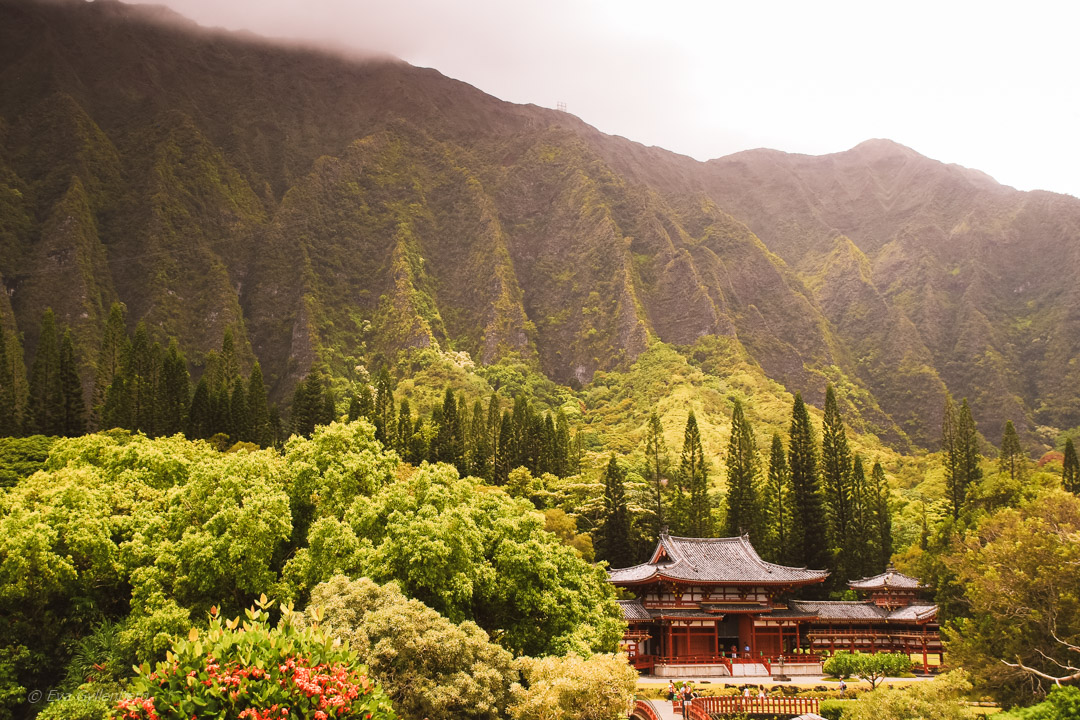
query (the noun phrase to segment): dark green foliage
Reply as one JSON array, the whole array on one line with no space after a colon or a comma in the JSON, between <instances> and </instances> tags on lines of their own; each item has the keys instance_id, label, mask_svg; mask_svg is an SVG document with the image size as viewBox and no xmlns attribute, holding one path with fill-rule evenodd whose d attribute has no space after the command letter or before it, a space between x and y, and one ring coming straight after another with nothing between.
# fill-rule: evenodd
<instances>
[{"instance_id":1,"label":"dark green foliage","mask_svg":"<svg viewBox=\"0 0 1080 720\"><path fill-rule=\"evenodd\" d=\"M252 434L250 414L244 385L240 382L235 382L230 399L230 436L233 441L239 441L252 442Z\"/></svg>"},{"instance_id":2,"label":"dark green foliage","mask_svg":"<svg viewBox=\"0 0 1080 720\"><path fill-rule=\"evenodd\" d=\"M469 456L468 461L468 474L485 479L486 481L491 482L493 477L493 456L487 422L487 414L479 397L474 402L470 420L468 439Z\"/></svg>"},{"instance_id":3,"label":"dark green foliage","mask_svg":"<svg viewBox=\"0 0 1080 720\"><path fill-rule=\"evenodd\" d=\"M435 461L449 463L460 469L464 468L465 453L463 420L459 411L459 404L451 388L447 387L444 394L442 410L438 417L438 422L436 426L436 452Z\"/></svg>"},{"instance_id":4,"label":"dark green foliage","mask_svg":"<svg viewBox=\"0 0 1080 720\"><path fill-rule=\"evenodd\" d=\"M791 561L792 554L793 518L791 476L787 461L787 456L779 433L774 432L771 442L767 482L763 494L763 502L766 530L762 553L766 559L783 564Z\"/></svg>"},{"instance_id":5,"label":"dark green foliage","mask_svg":"<svg viewBox=\"0 0 1080 720\"><path fill-rule=\"evenodd\" d=\"M161 349L159 344L151 341L147 327L143 322L137 326L121 370L125 383L130 411L130 422L123 427L153 436L158 434L157 426L158 412L157 402L161 368Z\"/></svg>"},{"instance_id":6,"label":"dark green foliage","mask_svg":"<svg viewBox=\"0 0 1080 720\"><path fill-rule=\"evenodd\" d=\"M758 463L756 442L751 424L745 416L741 402L736 399L733 406L731 435L726 459L728 485L725 535L730 536L749 534L752 543L759 546L762 539L762 516L757 487Z\"/></svg>"},{"instance_id":7,"label":"dark green foliage","mask_svg":"<svg viewBox=\"0 0 1080 720\"><path fill-rule=\"evenodd\" d=\"M12 487L19 481L44 467L50 449L57 438L38 435L26 437L0 437L0 488Z\"/></svg>"},{"instance_id":8,"label":"dark green foliage","mask_svg":"<svg viewBox=\"0 0 1080 720\"><path fill-rule=\"evenodd\" d=\"M791 474L793 506L792 541L792 559L795 564L817 569L829 567L828 528L817 465L817 445L809 414L800 394L795 395L789 434L789 465Z\"/></svg>"},{"instance_id":9,"label":"dark green foliage","mask_svg":"<svg viewBox=\"0 0 1080 720\"><path fill-rule=\"evenodd\" d=\"M250 424L250 441L263 447L271 444L269 424L270 418L267 396L260 363L255 361L248 379L247 394L248 411Z\"/></svg>"},{"instance_id":10,"label":"dark green foliage","mask_svg":"<svg viewBox=\"0 0 1080 720\"><path fill-rule=\"evenodd\" d=\"M879 462L875 462L871 474L867 495L867 525L870 530L869 534L875 537L874 546L879 554L877 558L877 568L883 568L889 564L893 551L892 528L892 520L889 502L889 488L883 468Z\"/></svg>"},{"instance_id":11,"label":"dark green foliage","mask_svg":"<svg viewBox=\"0 0 1080 720\"><path fill-rule=\"evenodd\" d=\"M631 566L635 560L631 539L631 517L626 497L625 480L626 472L618 463L613 452L606 467L603 479L604 487L603 512L595 540L598 559L608 561L611 567L619 568Z\"/></svg>"},{"instance_id":12,"label":"dark green foliage","mask_svg":"<svg viewBox=\"0 0 1080 720\"><path fill-rule=\"evenodd\" d=\"M1008 475L1013 482L1022 482L1027 477L1027 458L1012 421L1010 420L1005 423L998 460L998 472L1002 475Z\"/></svg>"},{"instance_id":13,"label":"dark green foliage","mask_svg":"<svg viewBox=\"0 0 1080 720\"><path fill-rule=\"evenodd\" d=\"M384 364L377 377L371 418L375 428L377 439L387 447L391 447L395 430L394 426L396 419L396 408L393 396L394 384L387 368Z\"/></svg>"},{"instance_id":14,"label":"dark green foliage","mask_svg":"<svg viewBox=\"0 0 1080 720\"><path fill-rule=\"evenodd\" d=\"M666 474L668 462L667 452L663 435L663 429L656 412L650 413L646 430L645 449L645 475L650 484L651 498L654 508L655 515L654 536L658 536L660 531L666 524L664 505L664 485L667 479Z\"/></svg>"},{"instance_id":15,"label":"dark green foliage","mask_svg":"<svg viewBox=\"0 0 1080 720\"><path fill-rule=\"evenodd\" d=\"M684 441L680 459L679 479L671 509L672 523L678 533L691 537L711 537L713 530L711 505L708 494L708 472L695 415L692 410L688 416L684 434Z\"/></svg>"},{"instance_id":16,"label":"dark green foliage","mask_svg":"<svg viewBox=\"0 0 1080 720\"><path fill-rule=\"evenodd\" d=\"M187 436L193 439L207 439L215 433L214 426L214 416L208 383L205 376L200 379L195 388L190 407L187 426Z\"/></svg>"},{"instance_id":17,"label":"dark green foliage","mask_svg":"<svg viewBox=\"0 0 1080 720\"><path fill-rule=\"evenodd\" d=\"M2 324L0 324L0 437L6 437L18 434L20 424L15 399L15 389L14 380L7 354L7 340L5 336L5 331Z\"/></svg>"},{"instance_id":18,"label":"dark green foliage","mask_svg":"<svg viewBox=\"0 0 1080 720\"><path fill-rule=\"evenodd\" d=\"M1071 437L1066 440L1064 448L1063 468L1062 475L1062 485L1065 490L1074 494L1080 494L1080 460L1078 460L1077 452L1072 438Z\"/></svg>"},{"instance_id":19,"label":"dark green foliage","mask_svg":"<svg viewBox=\"0 0 1080 720\"><path fill-rule=\"evenodd\" d=\"M58 371L59 377L60 395L62 400L61 436L72 437L83 434L86 430L86 416L82 385L80 380L73 342L70 331L66 330L61 341Z\"/></svg>"},{"instance_id":20,"label":"dark green foliage","mask_svg":"<svg viewBox=\"0 0 1080 720\"><path fill-rule=\"evenodd\" d=\"M978 436L974 421L966 397L962 402L961 407L957 409L951 398L946 397L943 419L942 442L943 462L945 470L946 486L953 519L958 520L963 510L967 507L970 489L983 476L979 467Z\"/></svg>"},{"instance_id":21,"label":"dark green foliage","mask_svg":"<svg viewBox=\"0 0 1080 720\"><path fill-rule=\"evenodd\" d=\"M186 361L175 340L171 340L162 362L158 404L159 415L158 430L161 435L171 435L182 432L187 428L188 410L190 399L190 378Z\"/></svg>"},{"instance_id":22,"label":"dark green foliage","mask_svg":"<svg viewBox=\"0 0 1080 720\"><path fill-rule=\"evenodd\" d=\"M109 388L120 371L128 352L129 340L124 317L125 309L123 303L113 303L102 334L101 345L95 368L95 376L91 404L90 428L94 430L103 427L103 414Z\"/></svg>"},{"instance_id":23,"label":"dark green foliage","mask_svg":"<svg viewBox=\"0 0 1080 720\"><path fill-rule=\"evenodd\" d=\"M853 577L858 577L856 568L861 551L854 515L854 493L852 478L852 461L843 421L839 411L834 388L830 385L826 389L822 442L822 485L830 523L830 543L835 553L837 565L832 579L841 583Z\"/></svg>"},{"instance_id":24,"label":"dark green foliage","mask_svg":"<svg viewBox=\"0 0 1080 720\"><path fill-rule=\"evenodd\" d=\"M297 386L293 396L291 411L291 419L292 433L304 437L310 437L317 425L322 424L326 414L326 401L323 384L316 373L311 372Z\"/></svg>"},{"instance_id":25,"label":"dark green foliage","mask_svg":"<svg viewBox=\"0 0 1080 720\"><path fill-rule=\"evenodd\" d=\"M31 371L28 407L28 430L29 434L62 435L64 430L65 404L60 377L60 356L59 343L54 315L51 309L47 309L42 317L39 335L38 345Z\"/></svg>"}]
</instances>

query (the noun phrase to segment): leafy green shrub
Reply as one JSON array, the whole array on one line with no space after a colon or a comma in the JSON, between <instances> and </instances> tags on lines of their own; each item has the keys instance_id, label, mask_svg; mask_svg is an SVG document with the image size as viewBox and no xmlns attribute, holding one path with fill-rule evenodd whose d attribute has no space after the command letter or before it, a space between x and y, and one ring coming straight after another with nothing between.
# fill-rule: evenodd
<instances>
[{"instance_id":1,"label":"leafy green shrub","mask_svg":"<svg viewBox=\"0 0 1080 720\"><path fill-rule=\"evenodd\" d=\"M1080 720L1080 687L1057 687L1052 689L1046 700L1036 705L995 716L1001 720Z\"/></svg>"},{"instance_id":2,"label":"leafy green shrub","mask_svg":"<svg viewBox=\"0 0 1080 720\"><path fill-rule=\"evenodd\" d=\"M563 657L521 658L517 661L523 677L523 683L514 688L514 700L507 710L513 720L607 720L626 716L635 692L637 673L627 662L624 655L598 654L586 659L572 653Z\"/></svg>"},{"instance_id":3,"label":"leafy green shrub","mask_svg":"<svg viewBox=\"0 0 1080 720\"><path fill-rule=\"evenodd\" d=\"M827 720L843 720L845 709L849 706L851 701L831 700L823 700L820 705L818 713Z\"/></svg>"},{"instance_id":4,"label":"leafy green shrub","mask_svg":"<svg viewBox=\"0 0 1080 720\"><path fill-rule=\"evenodd\" d=\"M118 702L116 715L124 720L200 719L283 720L288 718L389 720L396 717L383 690L370 680L354 654L316 623L306 626L301 615L282 605L282 618L275 627L270 624L265 595L255 606L245 611L246 619L224 620L213 610L206 634L193 627L187 638L174 643L165 660L152 669L144 662L130 685L134 696Z\"/></svg>"},{"instance_id":5,"label":"leafy green shrub","mask_svg":"<svg viewBox=\"0 0 1080 720\"><path fill-rule=\"evenodd\" d=\"M838 653L823 664L823 672L835 677L844 678L855 676L870 682L872 689L885 677L896 677L910 672L912 665L910 658L906 655L897 653L877 653L873 654L853 653L843 651Z\"/></svg>"}]
</instances>

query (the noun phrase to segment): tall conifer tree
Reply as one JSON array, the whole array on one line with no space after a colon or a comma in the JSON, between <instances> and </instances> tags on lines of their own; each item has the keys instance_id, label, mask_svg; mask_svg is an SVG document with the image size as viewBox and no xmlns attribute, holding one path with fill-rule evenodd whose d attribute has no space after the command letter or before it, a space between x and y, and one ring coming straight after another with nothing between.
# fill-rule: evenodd
<instances>
[{"instance_id":1,"label":"tall conifer tree","mask_svg":"<svg viewBox=\"0 0 1080 720\"><path fill-rule=\"evenodd\" d=\"M160 433L167 436L185 431L188 410L190 402L190 377L187 367L187 363L174 338L170 342L162 363L158 405L159 415L158 425Z\"/></svg>"},{"instance_id":2,"label":"tall conifer tree","mask_svg":"<svg viewBox=\"0 0 1080 720\"><path fill-rule=\"evenodd\" d=\"M653 505L655 513L655 533L658 537L661 530L666 524L663 492L668 462L666 446L663 435L663 427L657 414L652 411L647 424L645 446L645 455L646 475L650 485Z\"/></svg>"},{"instance_id":3,"label":"tall conifer tree","mask_svg":"<svg viewBox=\"0 0 1080 720\"><path fill-rule=\"evenodd\" d=\"M469 436L470 440L469 453L470 457L469 472L473 475L492 482L492 453L486 413L482 402L479 398L474 402Z\"/></svg>"},{"instance_id":4,"label":"tall conifer tree","mask_svg":"<svg viewBox=\"0 0 1080 720\"><path fill-rule=\"evenodd\" d=\"M768 526L767 559L783 564L791 561L792 515L793 517L791 478L785 450L779 433L774 432L772 436L764 505L767 509Z\"/></svg>"},{"instance_id":5,"label":"tall conifer tree","mask_svg":"<svg viewBox=\"0 0 1080 720\"><path fill-rule=\"evenodd\" d=\"M15 384L13 375L7 355L7 340L2 323L0 323L0 436L5 437L19 435L20 425L15 398Z\"/></svg>"},{"instance_id":6,"label":"tall conifer tree","mask_svg":"<svg viewBox=\"0 0 1080 720\"><path fill-rule=\"evenodd\" d=\"M627 567L633 564L634 556L631 540L631 518L626 496L625 481L625 471L620 467L613 452L604 473L604 495L603 514L597 532L597 547L599 559L607 560L613 568Z\"/></svg>"},{"instance_id":7,"label":"tall conifer tree","mask_svg":"<svg viewBox=\"0 0 1080 720\"><path fill-rule=\"evenodd\" d=\"M829 385L826 390L822 442L822 475L824 495L830 522L831 545L835 554L836 564L833 580L842 582L850 578L857 570L859 550L852 521L852 460L833 385Z\"/></svg>"},{"instance_id":8,"label":"tall conifer tree","mask_svg":"<svg viewBox=\"0 0 1080 720\"><path fill-rule=\"evenodd\" d=\"M1013 482L1022 482L1027 476L1027 459L1012 421L1008 420L1005 424L998 461L998 470L1001 475L1008 475Z\"/></svg>"},{"instance_id":9,"label":"tall conifer tree","mask_svg":"<svg viewBox=\"0 0 1080 720\"><path fill-rule=\"evenodd\" d=\"M1066 439L1064 450L1062 480L1062 485L1065 490L1074 494L1080 495L1080 459L1078 459L1077 453L1072 437Z\"/></svg>"},{"instance_id":10,"label":"tall conifer tree","mask_svg":"<svg viewBox=\"0 0 1080 720\"><path fill-rule=\"evenodd\" d=\"M235 442L251 442L252 434L250 416L244 383L238 379L235 383L230 398L230 438Z\"/></svg>"},{"instance_id":11,"label":"tall conifer tree","mask_svg":"<svg viewBox=\"0 0 1080 720\"><path fill-rule=\"evenodd\" d=\"M828 524L825 516L817 464L817 445L809 414L801 395L797 393L795 397L789 434L789 465L791 474L793 495L793 562L815 569L825 569L829 564L828 541Z\"/></svg>"},{"instance_id":12,"label":"tall conifer tree","mask_svg":"<svg viewBox=\"0 0 1080 720\"><path fill-rule=\"evenodd\" d=\"M108 391L117 375L121 372L123 364L128 352L129 341L124 317L125 309L123 303L113 303L103 331L101 345L95 369L94 385L92 395L89 422L91 430L101 429L103 421L102 415Z\"/></svg>"},{"instance_id":13,"label":"tall conifer tree","mask_svg":"<svg viewBox=\"0 0 1080 720\"><path fill-rule=\"evenodd\" d=\"M869 486L869 493L870 499L873 504L873 525L877 536L876 547L879 554L877 569L883 569L890 563L893 549L891 513L889 503L889 489L884 470L879 462L875 462L871 472L871 478Z\"/></svg>"},{"instance_id":14,"label":"tall conifer tree","mask_svg":"<svg viewBox=\"0 0 1080 720\"><path fill-rule=\"evenodd\" d=\"M139 323L127 352L122 370L129 398L130 408L130 425L128 429L140 431L152 436L157 434L156 422L158 415L157 401L161 351L160 345L151 341L148 329L144 323Z\"/></svg>"},{"instance_id":15,"label":"tall conifer tree","mask_svg":"<svg viewBox=\"0 0 1080 720\"><path fill-rule=\"evenodd\" d=\"M760 544L760 507L757 490L758 461L756 443L751 424L745 416L741 402L736 398L733 409L731 433L726 461L728 486L726 499L727 511L725 535L736 536L748 533L753 544Z\"/></svg>"},{"instance_id":16,"label":"tall conifer tree","mask_svg":"<svg viewBox=\"0 0 1080 720\"><path fill-rule=\"evenodd\" d=\"M694 412L690 410L684 434L684 442L681 455L680 472L682 483L688 492L683 523L684 531L691 537L708 537L713 534L711 507L708 496L708 475L699 430Z\"/></svg>"},{"instance_id":17,"label":"tall conifer tree","mask_svg":"<svg viewBox=\"0 0 1080 720\"><path fill-rule=\"evenodd\" d=\"M63 406L62 435L73 438L86 432L86 421L85 404L82 385L79 375L77 362L70 330L65 330L60 346L59 369L59 381Z\"/></svg>"},{"instance_id":18,"label":"tall conifer tree","mask_svg":"<svg viewBox=\"0 0 1080 720\"><path fill-rule=\"evenodd\" d=\"M263 447L271 444L269 427L270 417L267 393L260 363L255 361L248 379L247 398L251 432L251 441Z\"/></svg>"},{"instance_id":19,"label":"tall conifer tree","mask_svg":"<svg viewBox=\"0 0 1080 720\"><path fill-rule=\"evenodd\" d=\"M395 433L396 407L393 396L394 384L388 369L384 364L376 379L372 422L375 426L375 436L385 447L391 447Z\"/></svg>"},{"instance_id":20,"label":"tall conifer tree","mask_svg":"<svg viewBox=\"0 0 1080 720\"><path fill-rule=\"evenodd\" d=\"M50 307L43 314L40 329L38 345L31 371L28 409L30 434L62 435L64 430L64 401L60 378L60 356L59 341L53 312Z\"/></svg>"}]
</instances>

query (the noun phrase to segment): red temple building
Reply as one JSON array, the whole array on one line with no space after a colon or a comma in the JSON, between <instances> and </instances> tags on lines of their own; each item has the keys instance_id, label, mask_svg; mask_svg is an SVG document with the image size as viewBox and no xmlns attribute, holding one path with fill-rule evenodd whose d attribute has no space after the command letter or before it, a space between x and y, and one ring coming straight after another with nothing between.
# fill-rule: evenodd
<instances>
[{"instance_id":1,"label":"red temple building","mask_svg":"<svg viewBox=\"0 0 1080 720\"><path fill-rule=\"evenodd\" d=\"M795 599L800 588L825 581L828 571L783 566L762 560L745 536L728 538L681 538L663 533L648 562L629 568L609 570L609 581L636 594L636 599L620 601L628 628L622 644L635 667L663 676L717 675L762 676L778 672L790 674L820 674L822 654L843 650L870 652L904 652L921 658L926 667L931 655L941 658L942 647L936 621L937 607L917 599L924 587L915 579L889 568L884 574L850 583L851 588L870 597L862 601L816 601Z\"/></svg>"}]
</instances>

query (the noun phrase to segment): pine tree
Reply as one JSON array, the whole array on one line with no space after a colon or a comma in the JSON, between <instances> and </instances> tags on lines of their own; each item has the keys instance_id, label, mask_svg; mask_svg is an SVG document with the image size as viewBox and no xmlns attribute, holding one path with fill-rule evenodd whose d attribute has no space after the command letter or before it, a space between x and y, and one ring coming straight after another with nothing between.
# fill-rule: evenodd
<instances>
[{"instance_id":1,"label":"pine tree","mask_svg":"<svg viewBox=\"0 0 1080 720\"><path fill-rule=\"evenodd\" d=\"M393 396L394 384L387 367L384 365L377 376L375 390L372 422L375 426L375 436L385 447L390 447L395 433L396 407Z\"/></svg>"},{"instance_id":2,"label":"pine tree","mask_svg":"<svg viewBox=\"0 0 1080 720\"><path fill-rule=\"evenodd\" d=\"M228 327L224 332L220 357L220 376L221 384L230 398L235 388L240 382L240 365L238 355L236 350L232 328Z\"/></svg>"},{"instance_id":3,"label":"pine tree","mask_svg":"<svg viewBox=\"0 0 1080 720\"><path fill-rule=\"evenodd\" d=\"M213 421L209 385L204 374L197 384L193 394L189 409L187 425L187 436L192 439L207 439L213 435L212 425Z\"/></svg>"},{"instance_id":4,"label":"pine tree","mask_svg":"<svg viewBox=\"0 0 1080 720\"><path fill-rule=\"evenodd\" d=\"M1006 422L1001 443L998 461L998 470L1001 475L1008 474L1012 482L1022 482L1027 476L1027 466L1025 454L1014 426L1011 420Z\"/></svg>"},{"instance_id":5,"label":"pine tree","mask_svg":"<svg viewBox=\"0 0 1080 720\"><path fill-rule=\"evenodd\" d=\"M646 477L650 484L655 514L655 522L654 533L657 537L665 526L664 489L668 460L661 421L656 413L651 412L647 425L645 443L645 465Z\"/></svg>"},{"instance_id":6,"label":"pine tree","mask_svg":"<svg viewBox=\"0 0 1080 720\"><path fill-rule=\"evenodd\" d=\"M954 520L958 520L968 501L971 486L979 481L982 475L979 467L978 440L977 430L966 397L962 402L961 406L958 410L947 395L943 423L943 435L942 446L946 486Z\"/></svg>"},{"instance_id":7,"label":"pine tree","mask_svg":"<svg viewBox=\"0 0 1080 720\"><path fill-rule=\"evenodd\" d=\"M825 569L829 564L828 541L828 526L824 510L817 465L817 447L809 414L799 392L795 397L789 434L789 465L791 474L793 502L792 538L793 542L793 563L817 569Z\"/></svg>"},{"instance_id":8,"label":"pine tree","mask_svg":"<svg viewBox=\"0 0 1080 720\"><path fill-rule=\"evenodd\" d=\"M761 540L760 523L760 505L757 491L758 461L756 443L751 424L745 416L741 402L736 398L733 409L731 435L726 459L728 484L727 499L727 511L725 533L728 537L749 534L752 543L756 545Z\"/></svg>"},{"instance_id":9,"label":"pine tree","mask_svg":"<svg viewBox=\"0 0 1080 720\"><path fill-rule=\"evenodd\" d=\"M70 330L65 330L60 346L59 367L59 380L63 409L61 434L68 437L73 437L81 435L86 432L85 405L81 380L78 373L78 367Z\"/></svg>"},{"instance_id":10,"label":"pine tree","mask_svg":"<svg viewBox=\"0 0 1080 720\"><path fill-rule=\"evenodd\" d=\"M604 473L604 493L603 514L597 532L597 551L599 559L607 560L612 567L627 567L633 564L634 559L631 541L631 518L626 496L625 481L625 471L620 467L613 452Z\"/></svg>"},{"instance_id":11,"label":"pine tree","mask_svg":"<svg viewBox=\"0 0 1080 720\"><path fill-rule=\"evenodd\" d=\"M834 389L830 384L826 390L822 442L822 482L826 506L828 510L831 546L837 562L833 580L844 581L851 577L859 551L852 525L852 460L841 415L839 411Z\"/></svg>"},{"instance_id":12,"label":"pine tree","mask_svg":"<svg viewBox=\"0 0 1080 720\"><path fill-rule=\"evenodd\" d=\"M251 432L251 441L262 447L266 447L271 443L269 427L270 418L267 394L260 363L255 361L248 379L247 398Z\"/></svg>"},{"instance_id":13,"label":"pine tree","mask_svg":"<svg viewBox=\"0 0 1080 720\"><path fill-rule=\"evenodd\" d=\"M451 464L460 469L464 464L464 440L457 400L451 388L447 387L445 391L441 411L439 415L436 433L438 447L436 461Z\"/></svg>"},{"instance_id":14,"label":"pine tree","mask_svg":"<svg viewBox=\"0 0 1080 720\"><path fill-rule=\"evenodd\" d=\"M565 477L569 474L569 457L571 449L571 438L568 419L560 407L557 412L555 424L556 428L554 457L555 455L555 467L553 473L560 477Z\"/></svg>"},{"instance_id":15,"label":"pine tree","mask_svg":"<svg viewBox=\"0 0 1080 720\"><path fill-rule=\"evenodd\" d=\"M766 495L767 519L768 526L767 559L774 562L782 563L791 562L792 510L792 498L791 477L786 454L780 435L774 431L771 442Z\"/></svg>"},{"instance_id":16,"label":"pine tree","mask_svg":"<svg viewBox=\"0 0 1080 720\"><path fill-rule=\"evenodd\" d=\"M120 371L127 355L130 342L127 333L124 314L125 306L121 303L113 303L104 329L96 367L89 422L91 430L100 429L104 420L102 415L109 388Z\"/></svg>"},{"instance_id":17,"label":"pine tree","mask_svg":"<svg viewBox=\"0 0 1080 720\"><path fill-rule=\"evenodd\" d=\"M147 327L144 323L139 323L131 342L121 371L124 377L130 404L130 424L127 429L143 432L151 436L157 435L157 423L158 409L156 403L158 395L158 384L160 377L160 362L161 350L160 345L151 341Z\"/></svg>"},{"instance_id":18,"label":"pine tree","mask_svg":"<svg viewBox=\"0 0 1080 720\"><path fill-rule=\"evenodd\" d=\"M891 511L889 505L889 488L882 465L876 462L872 468L869 489L869 496L873 504L873 520L872 524L876 531L877 540L875 544L879 554L877 569L883 569L889 564L893 552Z\"/></svg>"},{"instance_id":19,"label":"pine tree","mask_svg":"<svg viewBox=\"0 0 1080 720\"><path fill-rule=\"evenodd\" d=\"M65 414L63 392L60 380L60 351L54 315L50 307L44 313L41 321L38 345L31 371L28 411L29 419L29 434L62 435L64 428L64 418Z\"/></svg>"},{"instance_id":20,"label":"pine tree","mask_svg":"<svg viewBox=\"0 0 1080 720\"><path fill-rule=\"evenodd\" d=\"M399 456L407 462L419 464L421 460L412 456L412 439L414 428L414 423L408 398L403 398L400 403L396 425L397 433L394 449L398 452Z\"/></svg>"},{"instance_id":21,"label":"pine tree","mask_svg":"<svg viewBox=\"0 0 1080 720\"><path fill-rule=\"evenodd\" d=\"M16 436L19 432L19 420L15 398L15 386L13 374L7 356L7 340L2 323L0 323L0 437Z\"/></svg>"},{"instance_id":22,"label":"pine tree","mask_svg":"<svg viewBox=\"0 0 1080 720\"><path fill-rule=\"evenodd\" d=\"M330 387L325 387L321 393L317 424L320 425L328 425L338 420L338 416L336 404L336 399L332 390ZM395 418L395 422L393 430L396 434L396 415L392 406L391 408L391 417Z\"/></svg>"},{"instance_id":23,"label":"pine tree","mask_svg":"<svg viewBox=\"0 0 1080 720\"><path fill-rule=\"evenodd\" d=\"M492 454L490 444L490 438L487 427L487 414L480 399L474 402L470 425L469 440L469 473L490 482L492 481Z\"/></svg>"},{"instance_id":24,"label":"pine tree","mask_svg":"<svg viewBox=\"0 0 1080 720\"><path fill-rule=\"evenodd\" d=\"M499 453L499 446L501 422L501 412L499 399L497 393L492 393L488 402L486 422L490 448L492 472L492 479L496 479Z\"/></svg>"},{"instance_id":25,"label":"pine tree","mask_svg":"<svg viewBox=\"0 0 1080 720\"><path fill-rule=\"evenodd\" d=\"M499 431L495 457L495 484L500 485L505 485L508 479L509 473L513 468L512 445L513 425L512 414L508 411L504 411L499 424Z\"/></svg>"},{"instance_id":26,"label":"pine tree","mask_svg":"<svg viewBox=\"0 0 1080 720\"><path fill-rule=\"evenodd\" d=\"M687 535L691 537L708 537L712 535L712 523L711 508L708 496L708 476L698 427L695 414L690 410L684 434L684 442L681 455L680 472L682 483L690 495L686 499L683 526Z\"/></svg>"},{"instance_id":27,"label":"pine tree","mask_svg":"<svg viewBox=\"0 0 1080 720\"><path fill-rule=\"evenodd\" d=\"M324 411L324 404L322 384L315 372L310 372L297 386L294 392L291 414L292 433L310 438Z\"/></svg>"},{"instance_id":28,"label":"pine tree","mask_svg":"<svg viewBox=\"0 0 1080 720\"><path fill-rule=\"evenodd\" d=\"M186 360L178 347L176 340L172 338L162 363L158 405L159 415L158 425L160 433L164 435L173 435L184 431L187 425L187 416L190 398L190 378Z\"/></svg>"},{"instance_id":29,"label":"pine tree","mask_svg":"<svg viewBox=\"0 0 1080 720\"><path fill-rule=\"evenodd\" d=\"M1080 460L1078 460L1077 452L1072 437L1066 439L1064 450L1062 478L1062 485L1065 490L1074 494L1080 495Z\"/></svg>"},{"instance_id":30,"label":"pine tree","mask_svg":"<svg viewBox=\"0 0 1080 720\"><path fill-rule=\"evenodd\" d=\"M856 454L852 465L851 476L851 510L850 529L851 539L847 549L849 554L845 566L849 573L849 578L865 577L874 574L871 569L876 563L876 559L880 553L875 549L878 540L873 526L872 507L869 501L869 489L861 454Z\"/></svg>"},{"instance_id":31,"label":"pine tree","mask_svg":"<svg viewBox=\"0 0 1080 720\"><path fill-rule=\"evenodd\" d=\"M251 442L252 433L249 408L244 383L238 380L234 385L230 399L230 437L233 442Z\"/></svg>"}]
</instances>

